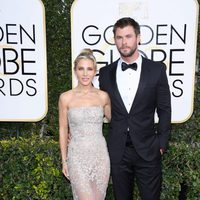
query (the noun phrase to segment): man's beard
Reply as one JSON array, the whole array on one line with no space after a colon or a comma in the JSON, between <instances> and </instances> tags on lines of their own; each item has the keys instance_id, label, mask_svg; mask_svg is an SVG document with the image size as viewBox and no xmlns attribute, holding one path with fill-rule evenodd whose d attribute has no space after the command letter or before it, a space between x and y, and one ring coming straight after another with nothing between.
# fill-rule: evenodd
<instances>
[{"instance_id":1,"label":"man's beard","mask_svg":"<svg viewBox=\"0 0 200 200\"><path fill-rule=\"evenodd\" d=\"M131 57L135 52L137 48L133 48L135 49L130 49L130 51L126 53L123 53L119 48L118 50L121 56L124 57Z\"/></svg>"}]
</instances>

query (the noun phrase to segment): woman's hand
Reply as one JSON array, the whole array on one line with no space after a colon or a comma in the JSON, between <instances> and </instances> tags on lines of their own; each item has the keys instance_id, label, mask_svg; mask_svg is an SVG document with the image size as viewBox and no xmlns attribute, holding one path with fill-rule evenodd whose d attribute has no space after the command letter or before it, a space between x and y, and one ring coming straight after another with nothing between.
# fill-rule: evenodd
<instances>
[{"instance_id":1,"label":"woman's hand","mask_svg":"<svg viewBox=\"0 0 200 200\"><path fill-rule=\"evenodd\" d=\"M67 179L70 180L68 169L67 162L64 162L62 165L62 172Z\"/></svg>"}]
</instances>

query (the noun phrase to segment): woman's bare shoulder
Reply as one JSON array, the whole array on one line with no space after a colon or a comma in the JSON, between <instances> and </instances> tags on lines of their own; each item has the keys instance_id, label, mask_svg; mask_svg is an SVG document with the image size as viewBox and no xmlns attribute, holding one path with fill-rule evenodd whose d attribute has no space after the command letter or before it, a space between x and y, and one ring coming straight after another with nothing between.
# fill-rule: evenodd
<instances>
[{"instance_id":1,"label":"woman's bare shoulder","mask_svg":"<svg viewBox=\"0 0 200 200\"><path fill-rule=\"evenodd\" d=\"M98 89L97 88L98 92L98 95L101 100L105 103L108 103L106 102L110 101L110 99L108 93L102 90Z\"/></svg>"},{"instance_id":2,"label":"woman's bare shoulder","mask_svg":"<svg viewBox=\"0 0 200 200\"><path fill-rule=\"evenodd\" d=\"M107 98L108 97L108 93L102 90L98 89L96 90L98 90L98 94L104 98Z\"/></svg>"},{"instance_id":3,"label":"woman's bare shoulder","mask_svg":"<svg viewBox=\"0 0 200 200\"><path fill-rule=\"evenodd\" d=\"M60 94L59 101L61 101L62 103L62 101L66 102L67 101L68 102L69 100L70 102L73 97L73 90L71 90L73 89L69 90Z\"/></svg>"}]
</instances>

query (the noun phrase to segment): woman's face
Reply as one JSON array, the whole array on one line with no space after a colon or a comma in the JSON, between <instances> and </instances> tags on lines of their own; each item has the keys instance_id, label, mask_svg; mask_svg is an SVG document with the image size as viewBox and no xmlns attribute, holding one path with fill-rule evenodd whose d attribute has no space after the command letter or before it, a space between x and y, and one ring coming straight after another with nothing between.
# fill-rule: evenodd
<instances>
[{"instance_id":1,"label":"woman's face","mask_svg":"<svg viewBox=\"0 0 200 200\"><path fill-rule=\"evenodd\" d=\"M92 60L88 59L81 59L78 63L76 67L75 68L75 73L78 80L79 84L86 86L91 84L94 77L96 73L96 69Z\"/></svg>"}]
</instances>

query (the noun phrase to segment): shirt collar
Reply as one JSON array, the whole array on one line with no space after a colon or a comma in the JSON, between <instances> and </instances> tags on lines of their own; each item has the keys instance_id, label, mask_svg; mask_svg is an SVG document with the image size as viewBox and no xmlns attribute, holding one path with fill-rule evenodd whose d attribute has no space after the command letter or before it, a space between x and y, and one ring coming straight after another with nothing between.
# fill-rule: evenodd
<instances>
[{"instance_id":1,"label":"shirt collar","mask_svg":"<svg viewBox=\"0 0 200 200\"><path fill-rule=\"evenodd\" d=\"M133 63L137 63L138 68L141 68L142 59L142 55L141 57L140 53L138 57ZM132 64L132 63L128 63L126 62L120 57L118 64L118 66L121 66L122 62L124 62L128 64Z\"/></svg>"}]
</instances>

